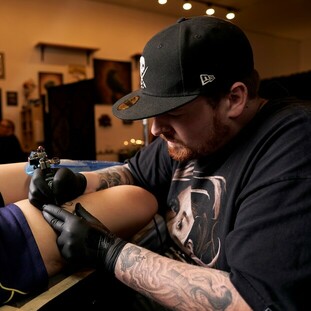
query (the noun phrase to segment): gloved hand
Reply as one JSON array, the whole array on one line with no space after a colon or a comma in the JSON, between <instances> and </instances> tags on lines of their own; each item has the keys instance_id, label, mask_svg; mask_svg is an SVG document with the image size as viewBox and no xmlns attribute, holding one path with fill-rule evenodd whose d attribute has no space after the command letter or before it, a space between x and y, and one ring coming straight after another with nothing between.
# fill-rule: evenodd
<instances>
[{"instance_id":1,"label":"gloved hand","mask_svg":"<svg viewBox=\"0 0 311 311\"><path fill-rule=\"evenodd\" d=\"M30 202L35 206L41 210L44 204L56 204L60 205L75 198L84 193L87 183L86 179L84 175L80 173L75 173L67 168L61 168L57 169L51 169L54 176L50 187L46 180L46 174L44 170L39 169L35 169L32 177L30 183L29 189L29 193L28 197Z\"/></svg>"},{"instance_id":2,"label":"gloved hand","mask_svg":"<svg viewBox=\"0 0 311 311\"><path fill-rule=\"evenodd\" d=\"M70 262L74 264L80 264L96 268L101 268L110 273L114 274L115 265L120 253L127 242L117 237L98 220L85 210L80 203L77 203L75 207L75 215L55 205L50 204L43 206L43 216L47 221L59 234L57 241L58 246L63 256Z\"/></svg>"}]
</instances>

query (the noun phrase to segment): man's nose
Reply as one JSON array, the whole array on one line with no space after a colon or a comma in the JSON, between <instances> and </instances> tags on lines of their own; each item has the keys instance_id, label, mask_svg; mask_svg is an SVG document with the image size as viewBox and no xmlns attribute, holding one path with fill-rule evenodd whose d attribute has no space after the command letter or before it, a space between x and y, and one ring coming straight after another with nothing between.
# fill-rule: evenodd
<instances>
[{"instance_id":1,"label":"man's nose","mask_svg":"<svg viewBox=\"0 0 311 311\"><path fill-rule=\"evenodd\" d=\"M154 117L153 123L152 123L151 127L151 131L152 135L157 136L158 136L163 133L168 132L170 129L169 125L164 122L161 118L162 117Z\"/></svg>"}]
</instances>

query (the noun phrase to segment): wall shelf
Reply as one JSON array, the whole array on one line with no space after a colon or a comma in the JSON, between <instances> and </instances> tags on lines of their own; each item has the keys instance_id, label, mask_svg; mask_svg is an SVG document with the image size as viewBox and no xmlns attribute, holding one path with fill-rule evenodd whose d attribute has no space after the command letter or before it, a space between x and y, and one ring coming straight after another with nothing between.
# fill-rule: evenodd
<instances>
[{"instance_id":1,"label":"wall shelf","mask_svg":"<svg viewBox=\"0 0 311 311\"><path fill-rule=\"evenodd\" d=\"M86 55L87 60L87 64L89 64L90 55L95 52L99 50L99 48L95 48L82 46L78 46L62 44L51 43L43 42L39 42L35 45L40 49L41 53L41 61L44 61L44 55L46 48L73 50L74 51L81 51L85 53Z\"/></svg>"}]
</instances>

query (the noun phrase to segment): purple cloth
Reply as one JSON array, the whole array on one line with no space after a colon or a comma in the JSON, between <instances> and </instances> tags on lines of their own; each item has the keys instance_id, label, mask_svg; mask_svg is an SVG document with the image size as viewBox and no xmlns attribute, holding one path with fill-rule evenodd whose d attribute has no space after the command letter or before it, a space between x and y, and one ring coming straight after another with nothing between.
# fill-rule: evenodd
<instances>
[{"instance_id":1,"label":"purple cloth","mask_svg":"<svg viewBox=\"0 0 311 311\"><path fill-rule=\"evenodd\" d=\"M0 295L0 305L16 299L18 296L46 288L48 284L48 275L38 248L29 226L21 210L15 204L11 204L0 209Z\"/></svg>"}]
</instances>

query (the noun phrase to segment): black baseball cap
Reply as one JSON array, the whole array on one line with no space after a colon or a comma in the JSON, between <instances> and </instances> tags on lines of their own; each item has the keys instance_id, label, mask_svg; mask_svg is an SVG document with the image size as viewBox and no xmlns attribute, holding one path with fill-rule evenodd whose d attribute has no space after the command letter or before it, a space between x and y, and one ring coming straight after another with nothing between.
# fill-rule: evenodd
<instances>
[{"instance_id":1,"label":"black baseball cap","mask_svg":"<svg viewBox=\"0 0 311 311\"><path fill-rule=\"evenodd\" d=\"M113 114L117 117L124 120L138 120L159 115L181 106L204 94L208 95L216 86L222 83L235 82L251 73L254 69L253 53L250 43L243 31L231 22L219 18L204 16L181 19L175 24L163 30L150 39L143 51L140 61L140 89L133 92L119 99L112 107Z\"/></svg>"}]
</instances>

